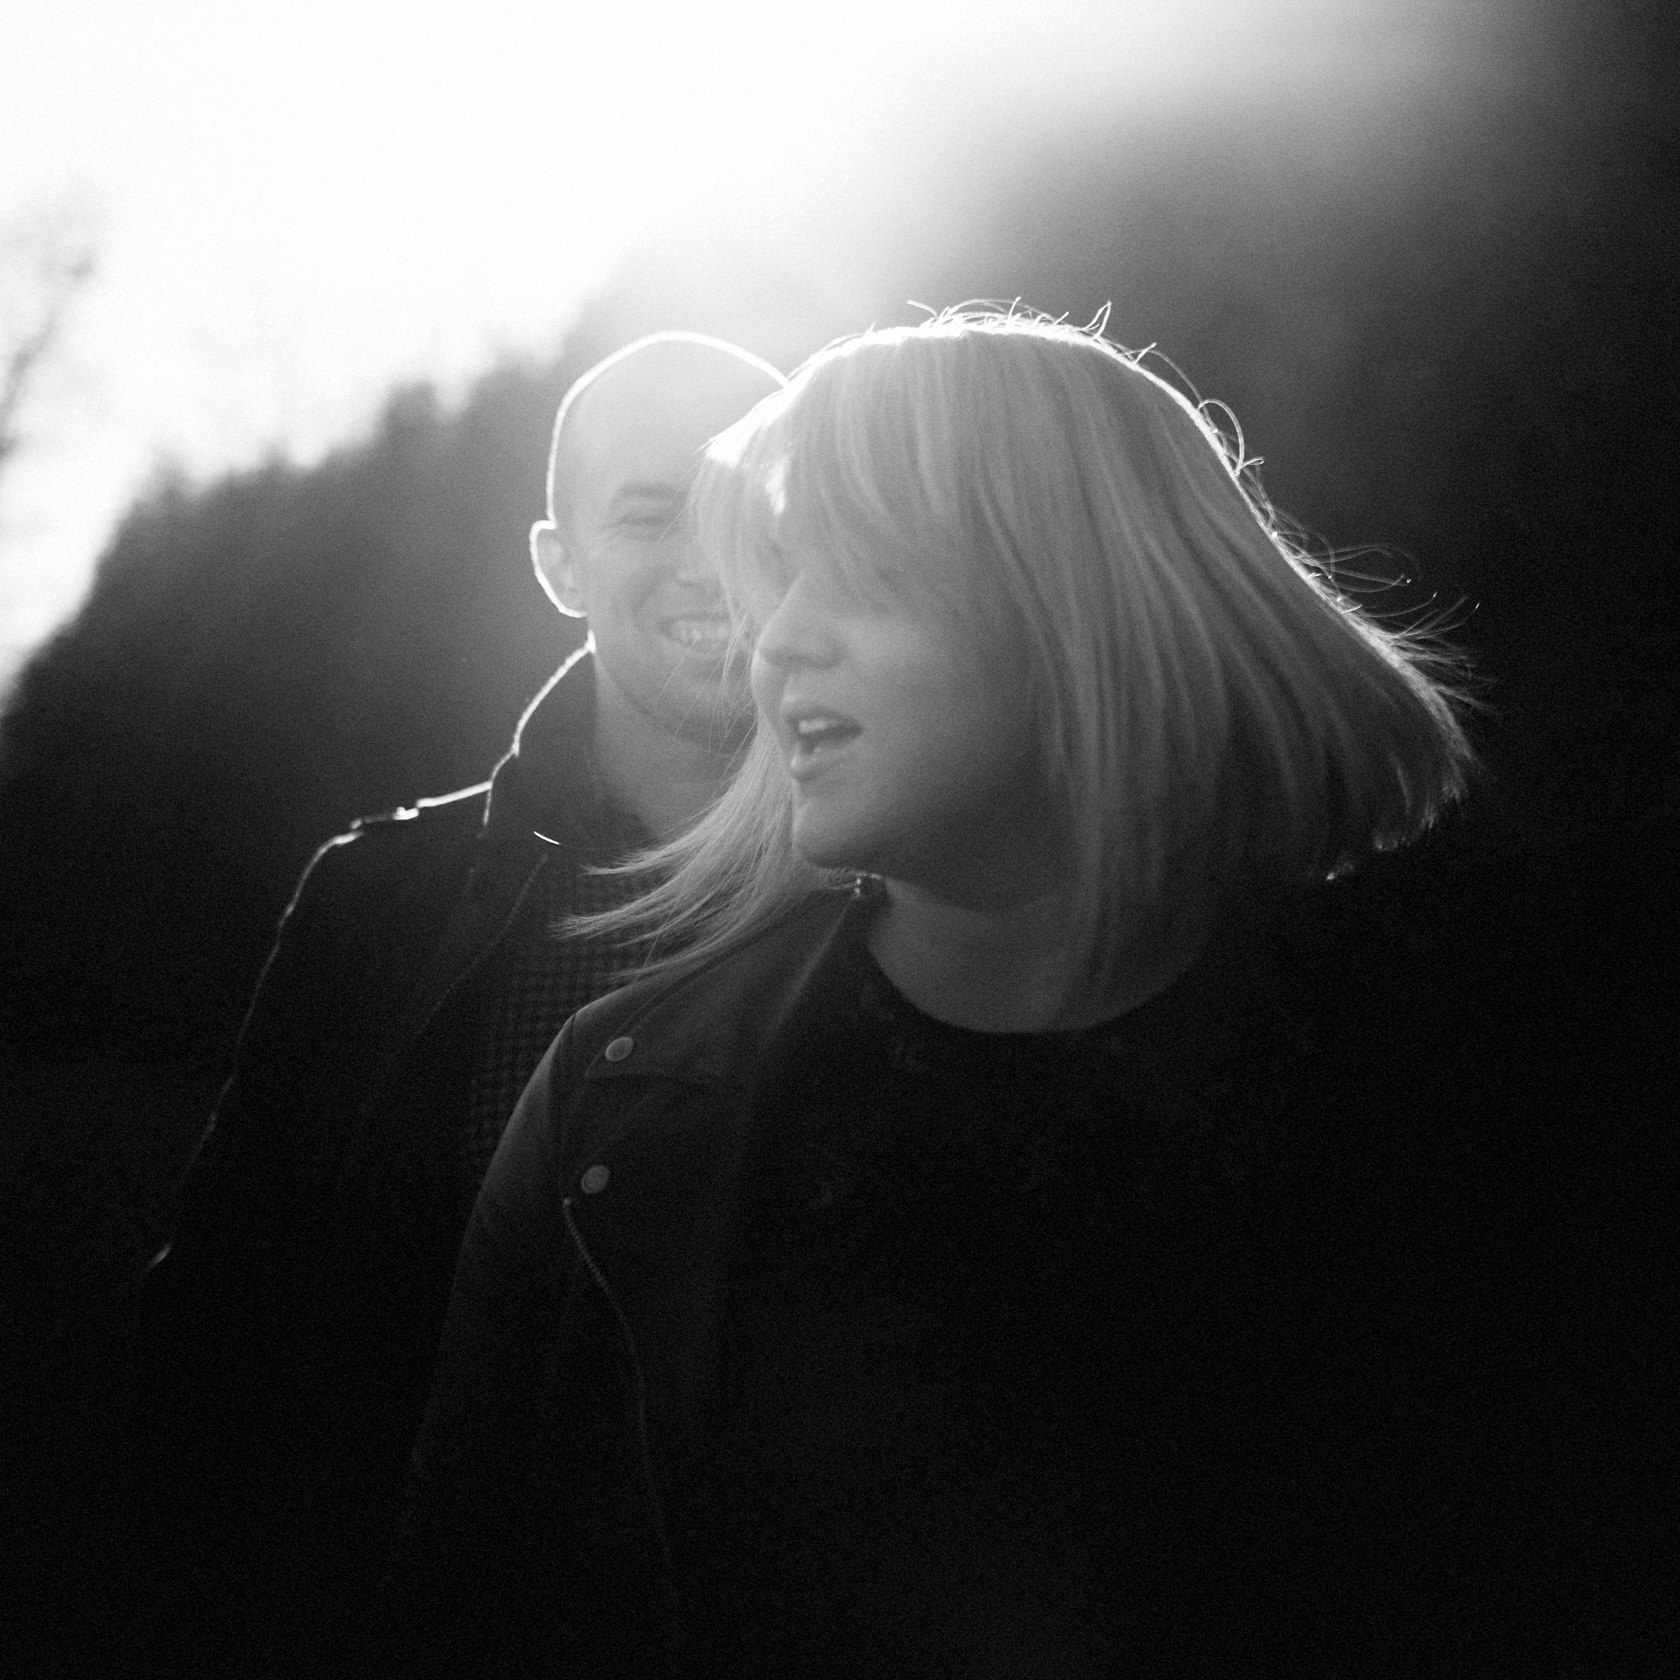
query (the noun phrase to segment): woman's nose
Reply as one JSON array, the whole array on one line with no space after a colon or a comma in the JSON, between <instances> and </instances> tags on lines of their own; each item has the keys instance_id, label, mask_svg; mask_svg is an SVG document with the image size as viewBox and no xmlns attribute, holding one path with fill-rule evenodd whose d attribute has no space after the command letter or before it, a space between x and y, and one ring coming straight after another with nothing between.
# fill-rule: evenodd
<instances>
[{"instance_id":1,"label":"woman's nose","mask_svg":"<svg viewBox=\"0 0 1680 1680\"><path fill-rule=\"evenodd\" d=\"M782 669L797 665L821 665L832 663L838 655L828 616L818 610L817 593L805 576L796 578L761 628L754 646L754 657Z\"/></svg>"}]
</instances>

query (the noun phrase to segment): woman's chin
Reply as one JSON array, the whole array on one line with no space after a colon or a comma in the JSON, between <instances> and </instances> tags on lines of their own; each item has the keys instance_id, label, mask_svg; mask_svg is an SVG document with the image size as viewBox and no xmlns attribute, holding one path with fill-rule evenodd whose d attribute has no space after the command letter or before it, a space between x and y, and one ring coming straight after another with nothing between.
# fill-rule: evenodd
<instances>
[{"instance_id":1,"label":"woman's chin","mask_svg":"<svg viewBox=\"0 0 1680 1680\"><path fill-rule=\"evenodd\" d=\"M867 873L873 870L871 848L857 842L857 838L836 833L820 823L803 823L796 814L791 836L793 850L800 860L812 868L828 870L853 870Z\"/></svg>"}]
</instances>

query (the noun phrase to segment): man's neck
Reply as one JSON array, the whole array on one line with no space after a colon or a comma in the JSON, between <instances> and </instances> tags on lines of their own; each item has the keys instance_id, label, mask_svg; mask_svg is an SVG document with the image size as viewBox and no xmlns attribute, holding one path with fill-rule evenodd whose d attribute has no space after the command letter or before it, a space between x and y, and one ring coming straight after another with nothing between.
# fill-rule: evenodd
<instances>
[{"instance_id":1,"label":"man's neck","mask_svg":"<svg viewBox=\"0 0 1680 1680\"><path fill-rule=\"evenodd\" d=\"M593 747L595 767L608 803L637 819L656 842L668 841L692 824L720 793L736 763L735 756L670 733L635 707L609 682L598 683Z\"/></svg>"}]
</instances>

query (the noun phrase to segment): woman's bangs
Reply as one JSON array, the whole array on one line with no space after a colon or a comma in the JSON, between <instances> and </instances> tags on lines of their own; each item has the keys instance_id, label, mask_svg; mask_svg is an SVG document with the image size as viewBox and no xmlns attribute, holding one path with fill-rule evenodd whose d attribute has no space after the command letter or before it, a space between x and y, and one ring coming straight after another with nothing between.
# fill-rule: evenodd
<instances>
[{"instance_id":1,"label":"woman's bangs","mask_svg":"<svg viewBox=\"0 0 1680 1680\"><path fill-rule=\"evenodd\" d=\"M895 507L894 502L920 502L914 491L906 495L904 463L890 461L871 427L839 426L835 413L820 414L788 461L781 540L802 569L812 570L852 599L874 608L891 607L929 595L926 558L939 533L925 510Z\"/></svg>"},{"instance_id":2,"label":"woman's bangs","mask_svg":"<svg viewBox=\"0 0 1680 1680\"><path fill-rule=\"evenodd\" d=\"M701 532L735 608L753 629L764 622L799 573L807 572L872 609L937 604L952 591L953 569L942 549L962 545L943 497L921 479L926 456L903 395L879 379L880 366L841 355L799 374L777 402L762 406L749 422L713 440L699 494Z\"/></svg>"},{"instance_id":3,"label":"woman's bangs","mask_svg":"<svg viewBox=\"0 0 1680 1680\"><path fill-rule=\"evenodd\" d=\"M773 421L743 433L735 428L715 439L702 465L692 498L698 540L715 567L734 614L750 631L764 621L785 592L789 578L779 535L786 470L785 452Z\"/></svg>"}]
</instances>

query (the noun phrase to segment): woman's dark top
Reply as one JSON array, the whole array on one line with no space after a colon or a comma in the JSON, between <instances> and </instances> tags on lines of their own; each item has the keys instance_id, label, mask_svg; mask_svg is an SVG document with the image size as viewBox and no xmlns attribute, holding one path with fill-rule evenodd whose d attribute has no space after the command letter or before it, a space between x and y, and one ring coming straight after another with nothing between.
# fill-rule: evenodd
<instances>
[{"instance_id":1,"label":"woman's dark top","mask_svg":"<svg viewBox=\"0 0 1680 1680\"><path fill-rule=\"evenodd\" d=\"M1525 1350L1506 1322L1515 1238L1476 1160L1304 1040L1281 984L1243 945L1216 948L1174 987L1114 1023L1073 1034L982 1035L928 1019L887 983L863 945L868 905L821 902L700 976L618 994L576 1017L528 1089L473 1217L417 1469L416 1500L382 1614L385 1636L410 1672L618 1675L1408 1675L1526 1644L1559 1571L1534 1529L1508 1426Z\"/></svg>"}]
</instances>

